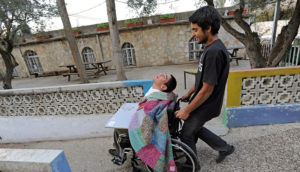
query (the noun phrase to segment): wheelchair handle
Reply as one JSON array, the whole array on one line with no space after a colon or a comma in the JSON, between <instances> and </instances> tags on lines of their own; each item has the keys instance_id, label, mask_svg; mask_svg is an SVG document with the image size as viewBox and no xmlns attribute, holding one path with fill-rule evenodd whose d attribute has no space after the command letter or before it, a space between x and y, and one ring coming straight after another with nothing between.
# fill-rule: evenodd
<instances>
[{"instance_id":1,"label":"wheelchair handle","mask_svg":"<svg viewBox=\"0 0 300 172\"><path fill-rule=\"evenodd\" d=\"M182 103L182 98L180 98L176 101L179 102L181 101Z\"/></svg>"}]
</instances>

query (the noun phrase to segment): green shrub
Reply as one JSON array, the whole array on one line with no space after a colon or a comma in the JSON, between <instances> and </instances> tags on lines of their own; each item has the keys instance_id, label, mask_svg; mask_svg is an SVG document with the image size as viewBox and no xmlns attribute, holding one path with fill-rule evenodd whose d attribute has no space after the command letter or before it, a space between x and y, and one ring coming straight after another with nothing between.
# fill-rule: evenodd
<instances>
[{"instance_id":1,"label":"green shrub","mask_svg":"<svg viewBox=\"0 0 300 172\"><path fill-rule=\"evenodd\" d=\"M142 21L142 19L140 18L136 19L130 19L125 21L124 24L135 24Z\"/></svg>"},{"instance_id":2,"label":"green shrub","mask_svg":"<svg viewBox=\"0 0 300 172\"><path fill-rule=\"evenodd\" d=\"M98 24L97 27L98 28L105 28L109 26L108 23L100 23L102 24Z\"/></svg>"},{"instance_id":3,"label":"green shrub","mask_svg":"<svg viewBox=\"0 0 300 172\"><path fill-rule=\"evenodd\" d=\"M72 28L73 31L80 31L79 28Z\"/></svg>"},{"instance_id":4,"label":"green shrub","mask_svg":"<svg viewBox=\"0 0 300 172\"><path fill-rule=\"evenodd\" d=\"M161 19L163 19L174 18L174 14L163 14L165 15L161 15L160 18Z\"/></svg>"},{"instance_id":5,"label":"green shrub","mask_svg":"<svg viewBox=\"0 0 300 172\"><path fill-rule=\"evenodd\" d=\"M41 37L48 36L50 34L47 32L40 32L36 34L37 37Z\"/></svg>"}]
</instances>

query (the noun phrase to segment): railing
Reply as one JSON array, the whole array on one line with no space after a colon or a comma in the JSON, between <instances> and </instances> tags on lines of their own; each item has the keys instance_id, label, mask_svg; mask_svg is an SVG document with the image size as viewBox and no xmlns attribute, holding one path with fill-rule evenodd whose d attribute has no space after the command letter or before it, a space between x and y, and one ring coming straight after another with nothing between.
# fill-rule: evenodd
<instances>
[{"instance_id":1,"label":"railing","mask_svg":"<svg viewBox=\"0 0 300 172\"><path fill-rule=\"evenodd\" d=\"M286 66L295 66L300 65L300 45L293 45L288 51L285 58L279 63L280 68L281 67ZM263 44L262 47L262 53L263 57L267 58L267 57L272 49L271 44Z\"/></svg>"},{"instance_id":2,"label":"railing","mask_svg":"<svg viewBox=\"0 0 300 172\"><path fill-rule=\"evenodd\" d=\"M290 50L288 52L285 58L286 59L284 59L280 62L279 66L295 66L300 65L300 46L292 46Z\"/></svg>"},{"instance_id":3,"label":"railing","mask_svg":"<svg viewBox=\"0 0 300 172\"><path fill-rule=\"evenodd\" d=\"M262 47L262 54L264 58L268 58L267 57L269 54L271 50L271 44L263 44Z\"/></svg>"}]
</instances>

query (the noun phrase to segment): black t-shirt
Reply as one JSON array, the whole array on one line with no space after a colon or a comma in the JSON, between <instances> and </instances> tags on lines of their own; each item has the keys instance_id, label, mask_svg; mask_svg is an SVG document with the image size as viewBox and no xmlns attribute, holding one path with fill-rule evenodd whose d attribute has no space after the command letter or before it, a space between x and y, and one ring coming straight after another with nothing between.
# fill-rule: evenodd
<instances>
[{"instance_id":1,"label":"black t-shirt","mask_svg":"<svg viewBox=\"0 0 300 172\"><path fill-rule=\"evenodd\" d=\"M207 100L191 113L196 113L206 119L210 119L219 115L221 111L224 94L225 89L229 71L229 56L226 48L221 40L217 40L205 48L200 58L198 69L196 76L195 87L195 91L193 96L191 100L195 99L194 98L201 89L203 85L203 82L209 83L214 85L214 89L212 93Z\"/></svg>"}]
</instances>

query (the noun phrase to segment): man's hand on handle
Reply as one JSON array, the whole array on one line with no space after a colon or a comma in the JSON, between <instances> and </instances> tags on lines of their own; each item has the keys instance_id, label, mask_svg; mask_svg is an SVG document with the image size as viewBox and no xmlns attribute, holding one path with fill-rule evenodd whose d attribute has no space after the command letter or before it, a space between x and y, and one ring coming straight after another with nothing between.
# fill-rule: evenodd
<instances>
[{"instance_id":1,"label":"man's hand on handle","mask_svg":"<svg viewBox=\"0 0 300 172\"><path fill-rule=\"evenodd\" d=\"M184 102L188 102L190 98L190 96L191 95L187 94L183 96L182 95L181 101Z\"/></svg>"},{"instance_id":2,"label":"man's hand on handle","mask_svg":"<svg viewBox=\"0 0 300 172\"><path fill-rule=\"evenodd\" d=\"M179 110L175 112L175 114L177 118L185 120L189 117L189 113L186 112L184 108L183 110Z\"/></svg>"},{"instance_id":3,"label":"man's hand on handle","mask_svg":"<svg viewBox=\"0 0 300 172\"><path fill-rule=\"evenodd\" d=\"M175 112L176 117L180 119L185 120L189 117L190 113L191 112L187 111L186 107L185 109L179 110ZM191 96L194 92L195 88L195 85L193 85L191 89L183 96L182 95L181 101L183 102L187 102L189 101Z\"/></svg>"}]
</instances>

